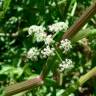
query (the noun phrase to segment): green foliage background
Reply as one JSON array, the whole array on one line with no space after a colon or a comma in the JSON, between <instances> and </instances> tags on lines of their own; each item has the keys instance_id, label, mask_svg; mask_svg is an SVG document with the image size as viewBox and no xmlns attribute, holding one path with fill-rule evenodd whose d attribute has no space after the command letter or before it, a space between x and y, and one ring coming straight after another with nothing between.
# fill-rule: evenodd
<instances>
[{"instance_id":1,"label":"green foliage background","mask_svg":"<svg viewBox=\"0 0 96 96\"><path fill-rule=\"evenodd\" d=\"M34 62L27 60L25 55L31 46L33 46L31 42L31 38L27 38L28 33L27 31L29 26L34 25L42 25L46 26L52 24L57 21L60 22L58 21L68 22L69 28L74 22L74 21L78 19L85 10L92 2L92 0L2 0L0 4L0 55L0 91L1 96L2 96L2 91L5 86L29 79L39 75L42 70L42 67L46 61L47 60L42 61ZM42 86L33 90L23 93L21 94L24 94L20 96L61 96L60 91L62 93L66 87L66 86L70 84L70 82L75 82L75 80L71 78L75 76L77 80L81 75L85 73L90 69L95 66L96 58L96 30L96 16L93 16L87 24L86 23L85 30L86 28L84 36L82 32L83 29L81 29L80 35L76 34L78 35L72 39L75 44L74 43L74 48L69 56L70 57L74 60L76 64L75 63L74 73L70 74L64 76L65 83L61 86L54 86L47 83L49 82L46 83ZM77 39L81 39L84 37L87 37L89 41L90 43L90 47L93 53L92 56L92 63L86 65L86 56L82 51L82 44L75 43L79 40ZM88 95L91 94L91 96L95 96L96 94L96 87L95 78L93 78L93 79L87 82L84 86L85 90L87 87L87 92L83 91L83 93L79 91L73 92L77 96L85 96L84 94L88 94L86 96L90 96ZM77 73L76 77L75 73ZM88 32L87 36L86 35ZM80 38L77 37L82 37Z\"/></svg>"}]
</instances>

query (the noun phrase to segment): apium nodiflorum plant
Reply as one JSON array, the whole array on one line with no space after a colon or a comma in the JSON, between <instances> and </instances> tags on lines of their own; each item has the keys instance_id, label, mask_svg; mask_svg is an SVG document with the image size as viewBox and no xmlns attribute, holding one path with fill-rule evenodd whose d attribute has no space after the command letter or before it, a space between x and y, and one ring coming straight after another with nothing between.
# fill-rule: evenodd
<instances>
[{"instance_id":1,"label":"apium nodiflorum plant","mask_svg":"<svg viewBox=\"0 0 96 96\"><path fill-rule=\"evenodd\" d=\"M57 96L73 96L75 95L71 92L74 92L74 90L78 89L78 84L81 85L89 79L95 75L96 70L95 66L90 72L89 69L91 69L92 68L90 60L88 60L89 58L87 53L90 53L90 48L88 42L89 42L87 38L85 38L77 43L77 45L70 41L69 38L63 38L60 42L60 40L65 33L64 37L70 37L74 32L78 32L79 29L86 23L88 18L90 18L95 11L96 9L96 5L92 6L94 7L90 7L90 10L86 12L88 13L84 15L83 15L79 22L80 23L75 23L75 25L73 25L73 29L70 29L68 34L67 35L65 31L68 29L68 24L63 22L59 22L63 20L58 20L53 24L46 26L44 25L44 21L41 25L40 23L36 25L28 24L31 25L28 29L27 34L25 40L27 37L27 44L22 40L24 48L21 48L23 52L23 53L19 55L24 59L19 58L18 63L14 66L18 68L17 69L13 67L9 68L9 69L5 67L1 68L4 70L5 69L12 70L7 72L5 71L1 71L1 73L6 72L3 74L7 74L9 76L7 81L9 85L13 83L13 86L9 86L6 92L6 95L7 96L26 90L31 89L31 85L32 83L34 88L38 85L43 85L35 89L35 88L30 91L22 93L20 94L25 94L29 96L31 95L36 96L52 96L50 95ZM6 22L5 27L7 27L10 29L9 25L13 25L11 26L14 30L13 26L16 22L22 18L23 17L19 18L13 17ZM12 52L9 51L9 57L11 53L18 57L18 55L15 55L14 50L17 50L14 48L10 51ZM79 79L80 75L81 75L87 72L87 71L89 71L89 72L83 76ZM20 6L18 9L19 13L23 10ZM79 86L79 92L83 93L82 92L82 88ZM14 83L18 82L21 81L21 83L16 85L14 85ZM53 7L56 6L55 3L50 3ZM27 80L29 79L33 79L28 81L22 82L22 80ZM18 34L12 34L12 36L17 36L18 38ZM9 45L14 44L14 39ZM78 6L77 5L76 1L74 4L74 6ZM73 12L75 7L74 7L71 15L71 17L74 12ZM78 41L78 38L75 38L75 42ZM75 81L80 81L79 82L80 84L77 82L75 86ZM12 60L8 60L9 64ZM86 31L83 36L83 38L86 34ZM80 35L77 34L77 37L80 37ZM11 33L12 31L13 30L8 31ZM80 49L77 49L79 45ZM7 11L7 9L9 8L5 7ZM7 34L6 36L11 36ZM18 54L21 50L17 52ZM22 65L21 61L22 62L24 63ZM12 0L8 0L6 1L10 1ZM37 17L39 16L37 13ZM23 38L19 38L20 40ZM18 59L14 60L14 61L18 61L16 60ZM8 92L11 94L7 94ZM86 28L86 27L87 26L83 27ZM19 28L18 29L20 32ZM87 51L85 50L88 49ZM21 67L24 66L23 68ZM39 76L37 75L40 74ZM72 86L69 85L71 84ZM8 46L8 42L7 45Z\"/></svg>"},{"instance_id":2,"label":"apium nodiflorum plant","mask_svg":"<svg viewBox=\"0 0 96 96\"><path fill-rule=\"evenodd\" d=\"M73 60L72 59L71 55L68 54L71 54L72 48L72 44L70 40L66 39L62 40L59 42L58 42L61 38L64 33L68 28L68 24L64 22L55 22L54 24L50 25L49 25L46 27L45 27L42 25L33 25L29 26L27 33L28 31L27 39L28 37L31 41L32 45L24 54L25 54L26 62L31 62L35 65L37 63L41 62L43 63L45 67L42 66L41 72L41 76L40 78L46 79L46 78L48 74L48 79L51 75L51 79L52 77L54 82L55 79L55 75L57 75L56 78L58 77L58 81L57 79L56 81L58 85L58 86L62 86L63 82L63 75L66 74L66 75L70 72L71 72L74 67L74 63L75 64ZM36 71L32 69L32 72ZM54 72L56 71L56 73L54 76ZM48 63L46 67L45 64L47 63ZM37 77L37 81L38 83L38 79ZM56 37L59 36L59 38ZM51 61L49 60L52 59ZM54 68L49 68L52 67ZM51 71L49 70L52 69ZM60 74L57 74L58 73Z\"/></svg>"},{"instance_id":3,"label":"apium nodiflorum plant","mask_svg":"<svg viewBox=\"0 0 96 96\"><path fill-rule=\"evenodd\" d=\"M57 47L57 43L59 43L54 40L55 36L59 34L61 32L65 32L63 31L67 30L68 26L66 23L62 22L59 22L55 23L51 25L49 25L46 29L45 27L41 25L41 26L34 25L30 26L28 30L28 34L30 34L27 36L32 38L32 43L35 45L31 47L28 51L26 57L30 60L34 62L37 61L43 60L48 58L49 57L53 56L57 54L58 58L57 60L59 64L58 64L57 68L59 72L63 72L74 67L74 65L71 59L66 56L69 51L70 53L71 48L72 50L72 45L70 40L67 39L61 40L60 45L58 46L60 53L59 53L55 47L56 45ZM61 58L63 57L60 55L65 55L65 58ZM38 44L42 45L42 46L38 46ZM42 44L43 42L43 45ZM62 53L64 54L61 54Z\"/></svg>"},{"instance_id":4,"label":"apium nodiflorum plant","mask_svg":"<svg viewBox=\"0 0 96 96\"><path fill-rule=\"evenodd\" d=\"M62 35L60 34L64 34L64 33L67 29L68 28L68 24L63 22L55 22L54 24L50 25L45 28L44 26L40 25L41 26L35 25L33 25L28 28L28 38L32 38L32 42L34 46L30 47L26 54L26 58L32 62L39 62L43 60L44 62L45 60L45 64L48 63L49 63L47 67L48 67L48 69L45 66L43 70L47 70L49 71L43 71L41 74L42 78L44 78L45 80L46 76L45 75L50 75L47 77L51 76L52 79L53 77L55 81L55 75L57 75L56 78L58 77L58 79L56 81L58 85L58 86L62 86L63 82L63 77L65 73L66 75L70 72L71 72L74 67L74 61L72 59L71 54L70 56L72 49L72 44L70 40L66 39L62 40L58 43L58 40L60 40L62 36ZM59 38L59 39L55 37L59 36L57 35L61 35ZM50 69L52 69L51 72L50 71ZM57 73L54 74L54 72L55 72ZM51 67L52 67L54 68L49 68ZM60 74L57 74L58 72ZM51 61L49 60L52 59ZM47 63L46 61L47 59ZM47 74L49 73L51 73L49 74ZM53 66L50 66L51 65Z\"/></svg>"}]
</instances>

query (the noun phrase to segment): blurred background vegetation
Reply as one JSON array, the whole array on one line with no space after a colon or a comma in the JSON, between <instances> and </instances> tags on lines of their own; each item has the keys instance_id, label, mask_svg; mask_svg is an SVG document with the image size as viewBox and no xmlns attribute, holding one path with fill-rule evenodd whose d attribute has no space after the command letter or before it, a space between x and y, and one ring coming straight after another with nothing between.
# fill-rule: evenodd
<instances>
[{"instance_id":1,"label":"blurred background vegetation","mask_svg":"<svg viewBox=\"0 0 96 96\"><path fill-rule=\"evenodd\" d=\"M68 23L69 28L74 22L74 21L78 19L85 10L90 4L94 3L94 1L90 0L0 0L0 92L1 96L2 96L2 91L3 87L7 86L7 85L26 80L34 77L40 73L42 69L42 64L47 61L45 60L46 61L33 62L29 60L30 61L27 60L25 55L28 50L32 45L31 40L31 39L27 37L28 33L27 31L29 26L34 25L42 25L46 26L52 24L56 22L62 21ZM71 83L75 82L75 80L79 78L79 76L85 73L90 69L95 66L96 58L96 35L92 35L88 36L87 37L88 41L91 49L93 53L92 56L92 63L89 63L85 64L86 62L90 57L89 54L86 58L86 54L82 50L84 46L81 46L84 44L78 43L80 44L77 43L73 46L76 47L72 50L72 54L71 58L76 62L75 68L73 70L75 71L71 74L65 76L64 86L61 86L56 89L56 86L50 86L50 84L46 84L36 89L27 92L20 96L61 96L60 93L64 89ZM87 82L84 86L84 88L79 88L80 90L73 93L69 96L95 96L96 94L96 85L95 78L93 78L93 79ZM84 29L88 28L87 32L91 31L96 33L96 16L95 14L83 28ZM74 79L69 79L73 76ZM76 73L76 76L72 75Z\"/></svg>"}]
</instances>

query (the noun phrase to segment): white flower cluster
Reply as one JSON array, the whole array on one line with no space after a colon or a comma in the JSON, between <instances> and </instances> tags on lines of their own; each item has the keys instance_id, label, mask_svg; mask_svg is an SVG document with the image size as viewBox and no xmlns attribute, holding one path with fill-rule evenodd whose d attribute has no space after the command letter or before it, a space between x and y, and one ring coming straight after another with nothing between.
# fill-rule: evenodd
<instances>
[{"instance_id":1,"label":"white flower cluster","mask_svg":"<svg viewBox=\"0 0 96 96\"><path fill-rule=\"evenodd\" d=\"M38 49L36 47L32 47L28 52L27 54L27 58L31 59L33 61L37 61L38 59L38 57L40 53Z\"/></svg>"},{"instance_id":2,"label":"white flower cluster","mask_svg":"<svg viewBox=\"0 0 96 96\"><path fill-rule=\"evenodd\" d=\"M41 33L45 31L45 28L42 26L33 25L29 27L28 31L29 35L32 35L34 33L38 33L36 32Z\"/></svg>"},{"instance_id":3,"label":"white flower cluster","mask_svg":"<svg viewBox=\"0 0 96 96\"><path fill-rule=\"evenodd\" d=\"M45 39L46 40L44 40L46 45L49 45L53 43L54 41L52 37L52 35L48 35Z\"/></svg>"},{"instance_id":4,"label":"white flower cluster","mask_svg":"<svg viewBox=\"0 0 96 96\"><path fill-rule=\"evenodd\" d=\"M37 42L41 42L44 41L47 36L48 35L44 32L37 32L35 33L34 34L34 38Z\"/></svg>"},{"instance_id":5,"label":"white flower cluster","mask_svg":"<svg viewBox=\"0 0 96 96\"><path fill-rule=\"evenodd\" d=\"M35 34L34 35L34 37L35 41L40 42L44 41L47 35L44 31L45 31L45 28L42 26L33 25L29 27L28 31L29 35Z\"/></svg>"},{"instance_id":6,"label":"white flower cluster","mask_svg":"<svg viewBox=\"0 0 96 96\"><path fill-rule=\"evenodd\" d=\"M55 51L55 49L50 47L48 44L43 50L41 50L41 52L38 50L38 48L35 47L30 48L29 51L27 52L27 58L32 60L32 61L37 61L39 56L43 59L43 58L46 58L50 56L54 56L55 55L55 52L54 51ZM41 54L40 54L41 53Z\"/></svg>"},{"instance_id":7,"label":"white flower cluster","mask_svg":"<svg viewBox=\"0 0 96 96\"><path fill-rule=\"evenodd\" d=\"M47 45L42 51L41 49L41 58L46 58L50 56L54 56L56 54L54 53L55 49L53 48L49 48L51 47Z\"/></svg>"},{"instance_id":8,"label":"white flower cluster","mask_svg":"<svg viewBox=\"0 0 96 96\"><path fill-rule=\"evenodd\" d=\"M53 43L53 40L52 35L47 35L45 31L44 33L45 29L43 26L41 26L33 25L29 27L28 31L29 35L30 35L34 34L34 39L36 42L40 42L44 41L46 45L50 45L48 44Z\"/></svg>"},{"instance_id":9,"label":"white flower cluster","mask_svg":"<svg viewBox=\"0 0 96 96\"><path fill-rule=\"evenodd\" d=\"M60 45L60 49L63 49L63 53L65 53L69 51L72 47L70 40L66 39L65 39L61 41Z\"/></svg>"},{"instance_id":10,"label":"white flower cluster","mask_svg":"<svg viewBox=\"0 0 96 96\"><path fill-rule=\"evenodd\" d=\"M64 59L66 60L61 62L63 63L59 64L59 71L62 72L66 69L69 69L73 67L73 63L72 60L68 59Z\"/></svg>"},{"instance_id":11,"label":"white flower cluster","mask_svg":"<svg viewBox=\"0 0 96 96\"><path fill-rule=\"evenodd\" d=\"M66 23L62 22L59 22L55 23L51 25L48 26L49 31L52 32L58 32L64 30L66 30L68 27Z\"/></svg>"}]
</instances>

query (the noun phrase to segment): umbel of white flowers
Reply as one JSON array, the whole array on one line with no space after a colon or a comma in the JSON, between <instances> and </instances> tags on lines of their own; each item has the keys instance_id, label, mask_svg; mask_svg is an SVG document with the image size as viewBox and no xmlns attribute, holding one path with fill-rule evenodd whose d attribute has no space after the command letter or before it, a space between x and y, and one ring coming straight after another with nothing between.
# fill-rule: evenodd
<instances>
[{"instance_id":1,"label":"umbel of white flowers","mask_svg":"<svg viewBox=\"0 0 96 96\"><path fill-rule=\"evenodd\" d=\"M45 39L44 42L45 40L45 45L49 45L53 43L54 43L54 41L52 37L52 35L48 35Z\"/></svg>"},{"instance_id":2,"label":"umbel of white flowers","mask_svg":"<svg viewBox=\"0 0 96 96\"><path fill-rule=\"evenodd\" d=\"M39 54L41 58L46 58L50 56L54 56L55 55L54 50L55 52L55 49L50 47L48 44L42 51L41 49L41 52L35 47L30 48L28 52L27 53L27 58L31 59L33 61L37 61L38 59Z\"/></svg>"},{"instance_id":3,"label":"umbel of white flowers","mask_svg":"<svg viewBox=\"0 0 96 96\"><path fill-rule=\"evenodd\" d=\"M29 35L34 35L34 39L36 42L40 42L44 41L47 35L44 31L45 31L45 27L41 26L33 25L29 27L28 31Z\"/></svg>"},{"instance_id":4,"label":"umbel of white flowers","mask_svg":"<svg viewBox=\"0 0 96 96\"><path fill-rule=\"evenodd\" d=\"M59 64L59 71L62 72L66 70L67 69L71 69L73 67L73 63L71 59L64 59L66 60L61 62L63 63Z\"/></svg>"},{"instance_id":5,"label":"umbel of white flowers","mask_svg":"<svg viewBox=\"0 0 96 96\"><path fill-rule=\"evenodd\" d=\"M34 39L34 41L39 42L40 42L44 41L45 45L45 48L41 50L41 52L37 49L39 48L34 47L30 49L27 53L27 57L30 59L35 61L39 59L38 58L39 54L41 58L48 58L46 57L55 55L54 50L55 52L55 49L51 47L50 48L50 44L54 43L54 41L52 37L52 35L47 35L47 33L45 31L45 27L41 26L33 25L31 26L30 26L28 31L29 35L33 35ZM63 40L60 42L60 48L63 49L63 53L65 53L69 51L70 51L70 50L72 47L71 42L67 39ZM52 26L51 25L49 26L49 30L51 31L55 31L54 32L63 30L65 27L66 26L64 22L57 22L59 23L52 24ZM51 29L50 30L51 27L53 28Z\"/></svg>"},{"instance_id":6,"label":"umbel of white flowers","mask_svg":"<svg viewBox=\"0 0 96 96\"><path fill-rule=\"evenodd\" d=\"M69 51L70 51L71 47L72 49L71 41L67 39L63 39L65 40L61 40L60 44L59 48L60 46L60 49L63 49L63 53L65 53Z\"/></svg>"},{"instance_id":7,"label":"umbel of white flowers","mask_svg":"<svg viewBox=\"0 0 96 96\"><path fill-rule=\"evenodd\" d=\"M35 47L31 47L33 48L30 48L27 54L27 58L31 59L33 61L37 61L38 60L39 52L39 50Z\"/></svg>"},{"instance_id":8,"label":"umbel of white flowers","mask_svg":"<svg viewBox=\"0 0 96 96\"><path fill-rule=\"evenodd\" d=\"M48 35L44 32L37 32L35 33L34 34L34 38L36 42L40 42L44 41L47 36Z\"/></svg>"},{"instance_id":9,"label":"umbel of white flowers","mask_svg":"<svg viewBox=\"0 0 96 96\"><path fill-rule=\"evenodd\" d=\"M42 51L41 49L41 58L46 58L50 56L54 56L56 54L54 53L55 49L53 48L49 48L51 47L47 45Z\"/></svg>"},{"instance_id":10,"label":"umbel of white flowers","mask_svg":"<svg viewBox=\"0 0 96 96\"><path fill-rule=\"evenodd\" d=\"M44 41L46 45L50 45L48 44L53 43L53 40L52 35L47 35L47 33L43 31L45 31L45 28L42 26L33 25L29 27L28 31L29 35L33 35L34 33L34 41L39 42L40 42Z\"/></svg>"},{"instance_id":11,"label":"umbel of white flowers","mask_svg":"<svg viewBox=\"0 0 96 96\"><path fill-rule=\"evenodd\" d=\"M55 23L51 25L48 26L49 31L55 33L53 32L58 32L63 30L67 30L68 26L66 23L62 22L58 22L56 23Z\"/></svg>"},{"instance_id":12,"label":"umbel of white flowers","mask_svg":"<svg viewBox=\"0 0 96 96\"><path fill-rule=\"evenodd\" d=\"M36 32L41 33L45 31L45 28L42 26L33 25L29 27L28 31L29 35L32 35L34 33L38 33Z\"/></svg>"}]
</instances>

